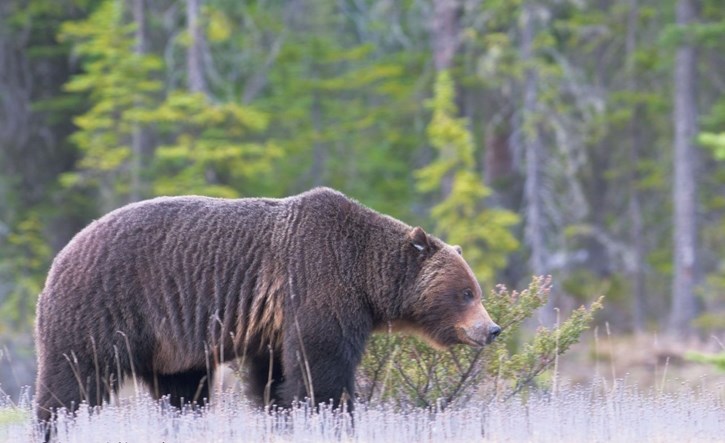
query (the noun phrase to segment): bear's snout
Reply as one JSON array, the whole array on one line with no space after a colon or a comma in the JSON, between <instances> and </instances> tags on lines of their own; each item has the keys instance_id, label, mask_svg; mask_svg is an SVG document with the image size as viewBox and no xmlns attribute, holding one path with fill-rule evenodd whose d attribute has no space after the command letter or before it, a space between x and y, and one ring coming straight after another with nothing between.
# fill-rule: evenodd
<instances>
[{"instance_id":1,"label":"bear's snout","mask_svg":"<svg viewBox=\"0 0 725 443\"><path fill-rule=\"evenodd\" d=\"M482 346L485 344L489 344L501 333L501 328L495 323L487 325L485 322L480 322L467 327L463 326L458 328L459 337L464 343L475 346Z\"/></svg>"},{"instance_id":2,"label":"bear's snout","mask_svg":"<svg viewBox=\"0 0 725 443\"><path fill-rule=\"evenodd\" d=\"M501 332L501 327L496 324L493 324L493 325L489 327L489 334L487 340L487 344L490 344Z\"/></svg>"},{"instance_id":3,"label":"bear's snout","mask_svg":"<svg viewBox=\"0 0 725 443\"><path fill-rule=\"evenodd\" d=\"M463 343L475 346L483 346L492 342L501 332L501 327L494 323L481 304L479 308L469 312L465 319L455 328L459 339Z\"/></svg>"}]
</instances>

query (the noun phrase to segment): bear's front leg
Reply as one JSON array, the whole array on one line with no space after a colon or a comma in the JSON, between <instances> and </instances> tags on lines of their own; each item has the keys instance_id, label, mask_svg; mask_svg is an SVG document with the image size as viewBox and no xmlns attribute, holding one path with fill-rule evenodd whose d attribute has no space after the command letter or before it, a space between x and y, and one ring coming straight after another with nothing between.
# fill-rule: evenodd
<instances>
[{"instance_id":1,"label":"bear's front leg","mask_svg":"<svg viewBox=\"0 0 725 443\"><path fill-rule=\"evenodd\" d=\"M335 409L343 405L351 412L353 408L354 384L355 371L361 359L367 337L359 329L343 330L340 322L333 318L320 319L318 316L314 321L293 320L291 327L285 328L285 337L283 345L283 360L284 382L280 387L279 394L286 407L297 401L310 400L316 407L321 403L329 403Z\"/></svg>"}]
</instances>

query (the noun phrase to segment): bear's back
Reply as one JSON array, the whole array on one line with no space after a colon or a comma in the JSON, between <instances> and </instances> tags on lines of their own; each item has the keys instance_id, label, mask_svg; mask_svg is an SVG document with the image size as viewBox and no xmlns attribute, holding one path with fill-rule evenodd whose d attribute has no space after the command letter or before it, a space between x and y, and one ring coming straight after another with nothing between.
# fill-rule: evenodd
<instances>
[{"instance_id":1,"label":"bear's back","mask_svg":"<svg viewBox=\"0 0 725 443\"><path fill-rule=\"evenodd\" d=\"M132 290L141 283L147 288L162 284L164 278L178 278L191 271L204 260L229 261L235 247L247 249L257 245L260 249L268 245L267 237L272 223L284 209L283 201L268 199L221 199L192 196L161 197L128 205L111 212L90 224L76 235L54 259L41 299L47 297L46 292L53 292L53 297L81 297L85 294Z\"/></svg>"}]
</instances>

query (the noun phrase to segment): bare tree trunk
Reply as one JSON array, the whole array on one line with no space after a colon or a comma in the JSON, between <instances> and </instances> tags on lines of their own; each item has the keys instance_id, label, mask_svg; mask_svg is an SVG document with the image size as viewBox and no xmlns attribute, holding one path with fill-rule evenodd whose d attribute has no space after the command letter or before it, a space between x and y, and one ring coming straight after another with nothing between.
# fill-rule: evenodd
<instances>
[{"instance_id":1,"label":"bare tree trunk","mask_svg":"<svg viewBox=\"0 0 725 443\"><path fill-rule=\"evenodd\" d=\"M498 181L505 180L509 178L513 173L514 169L513 156L510 145L509 140L511 133L508 124L510 120L510 115L506 114L503 118L498 121L489 123L486 129L486 146L484 159L485 169L485 181L488 186L495 186Z\"/></svg>"},{"instance_id":2,"label":"bare tree trunk","mask_svg":"<svg viewBox=\"0 0 725 443\"><path fill-rule=\"evenodd\" d=\"M698 305L694 291L697 275L696 215L697 188L695 178L695 154L694 138L697 132L697 109L695 97L696 67L696 49L691 42L685 41L678 48L676 53L674 77L674 125L675 129L674 148L674 175L673 192L674 214L673 224L674 258L674 272L670 321L670 332L676 334L690 334L692 330L691 322L698 314ZM681 26L689 25L695 21L696 14L693 0L679 0L676 9L677 24Z\"/></svg>"},{"instance_id":3,"label":"bare tree trunk","mask_svg":"<svg viewBox=\"0 0 725 443\"><path fill-rule=\"evenodd\" d=\"M590 191L586 197L586 205L590 208L605 208L611 189L611 180L607 177L611 161L611 138L605 134L594 143L588 153L588 161L591 166L590 173ZM587 255L584 264L597 278L607 278L612 272L611 256L608 245L598 235L593 235L583 240ZM608 71L607 60L607 44L598 44L592 52L594 63L593 87L597 90L606 91L610 84L611 75ZM608 215L605 211L584 209L584 213L596 232L606 232L607 219ZM609 7L609 0L597 0L597 10L602 14L606 14Z\"/></svg>"},{"instance_id":4,"label":"bare tree trunk","mask_svg":"<svg viewBox=\"0 0 725 443\"><path fill-rule=\"evenodd\" d=\"M460 21L459 19L461 6L457 0L434 0L433 4L432 41L434 64L437 72L449 69L452 64L453 58L458 48L460 40Z\"/></svg>"},{"instance_id":5,"label":"bare tree trunk","mask_svg":"<svg viewBox=\"0 0 725 443\"><path fill-rule=\"evenodd\" d=\"M533 8L532 3L526 2L523 9L522 52L522 61L527 67L525 75L523 113L523 141L526 164L526 180L524 189L526 204L526 220L525 235L530 248L530 263L531 271L537 275L545 274L545 248L543 232L543 225L542 202L540 197L541 187L541 173L540 166L543 157L542 152L543 147L541 142L537 120L538 86L537 72L531 67L533 57L532 52L532 46L534 37Z\"/></svg>"},{"instance_id":6,"label":"bare tree trunk","mask_svg":"<svg viewBox=\"0 0 725 443\"><path fill-rule=\"evenodd\" d=\"M204 34L199 22L200 6L203 0L187 0L187 23L190 42L187 58L188 87L191 92L200 92L206 95L208 90L204 74L204 67L203 63L204 57Z\"/></svg>"},{"instance_id":7,"label":"bare tree trunk","mask_svg":"<svg viewBox=\"0 0 725 443\"><path fill-rule=\"evenodd\" d=\"M133 128L131 144L132 149L131 172L131 182L129 198L131 202L137 201L142 198L144 185L142 181L142 170L144 162L145 150L145 132L141 125L136 123ZM135 36L135 46L134 51L136 55L141 56L145 53L146 48L145 23L145 9L144 0L133 0L132 11L133 17L137 26ZM137 102L136 106L140 106Z\"/></svg>"},{"instance_id":8,"label":"bare tree trunk","mask_svg":"<svg viewBox=\"0 0 725 443\"><path fill-rule=\"evenodd\" d=\"M633 282L632 319L633 330L637 333L644 331L646 316L646 284L644 264L646 254L644 240L644 230L641 205L639 192L637 187L638 179L637 165L639 164L639 153L642 142L642 134L640 128L640 122L642 114L641 105L637 104L634 108L629 127L631 147L629 158L630 162L628 174L629 202L629 216L631 221L630 238L633 249L633 262L630 270ZM637 75L635 68L634 55L636 50L639 13L638 0L630 0L630 6L626 39L626 49L628 72L628 89L634 94L638 89Z\"/></svg>"},{"instance_id":9,"label":"bare tree trunk","mask_svg":"<svg viewBox=\"0 0 725 443\"><path fill-rule=\"evenodd\" d=\"M22 190L21 203L28 204L35 200L39 190L36 174L22 174L30 171L36 158L36 150L42 152L40 148L48 150L49 146L36 146L31 141L32 136L36 130L31 128L37 123L33 121L32 103L35 84L31 63L25 51L19 49L29 47L32 27L28 26L12 33L9 29L0 29L0 177L0 181L4 182L7 177L19 182L18 190ZM16 6L11 2L0 3L0 16L5 17L15 12ZM0 201L0 211L8 204L10 200ZM1 184L11 187L11 181Z\"/></svg>"},{"instance_id":10,"label":"bare tree trunk","mask_svg":"<svg viewBox=\"0 0 725 443\"><path fill-rule=\"evenodd\" d=\"M326 166L328 159L328 151L323 143L318 139L321 137L315 137L313 149L313 162L310 171L312 182L314 186L319 186L324 184L326 180ZM317 93L313 93L313 98L311 111L312 123L316 134L320 134L322 130L322 120L321 99Z\"/></svg>"},{"instance_id":11,"label":"bare tree trunk","mask_svg":"<svg viewBox=\"0 0 725 443\"><path fill-rule=\"evenodd\" d=\"M540 167L544 157L537 114L538 102L538 77L536 71L532 66L534 57L533 52L533 41L535 36L534 9L532 2L526 1L522 9L522 27L521 54L522 62L526 67L524 83L522 118L522 143L525 159L525 178L524 189L525 211L525 238L530 250L529 263L531 272L535 275L544 275L547 271L545 259L546 253L546 247L544 237L544 219L541 194L542 188L542 173ZM554 313L555 301L554 293L552 293L547 303L540 312L539 320L546 325L552 325L555 321Z\"/></svg>"},{"instance_id":12,"label":"bare tree trunk","mask_svg":"<svg viewBox=\"0 0 725 443\"><path fill-rule=\"evenodd\" d=\"M200 8L203 0L187 0L186 3L188 33L191 41L187 53L187 80L189 90L193 93L200 93L207 97L209 96L209 92L204 73L204 59L205 39L204 34L199 22ZM219 183L219 178L217 172L213 165L207 165L204 171L204 178L207 183Z\"/></svg>"},{"instance_id":13,"label":"bare tree trunk","mask_svg":"<svg viewBox=\"0 0 725 443\"><path fill-rule=\"evenodd\" d=\"M452 65L455 54L459 46L460 38L460 10L461 6L458 0L434 0L433 5L433 13L431 35L431 43L435 68L437 73L450 69ZM450 195L453 185L453 173L448 173L441 181L441 199L445 199Z\"/></svg>"}]
</instances>

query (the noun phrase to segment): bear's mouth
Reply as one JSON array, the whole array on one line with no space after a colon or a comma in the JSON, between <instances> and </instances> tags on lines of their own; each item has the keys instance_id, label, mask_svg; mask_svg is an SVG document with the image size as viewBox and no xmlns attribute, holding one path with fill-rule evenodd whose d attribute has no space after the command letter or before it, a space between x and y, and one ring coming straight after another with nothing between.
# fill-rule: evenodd
<instances>
[{"instance_id":1,"label":"bear's mouth","mask_svg":"<svg viewBox=\"0 0 725 443\"><path fill-rule=\"evenodd\" d=\"M475 338L470 336L467 331L465 327L456 327L456 334L459 341L464 344L475 347L484 347L488 341L485 339L479 340Z\"/></svg>"}]
</instances>

